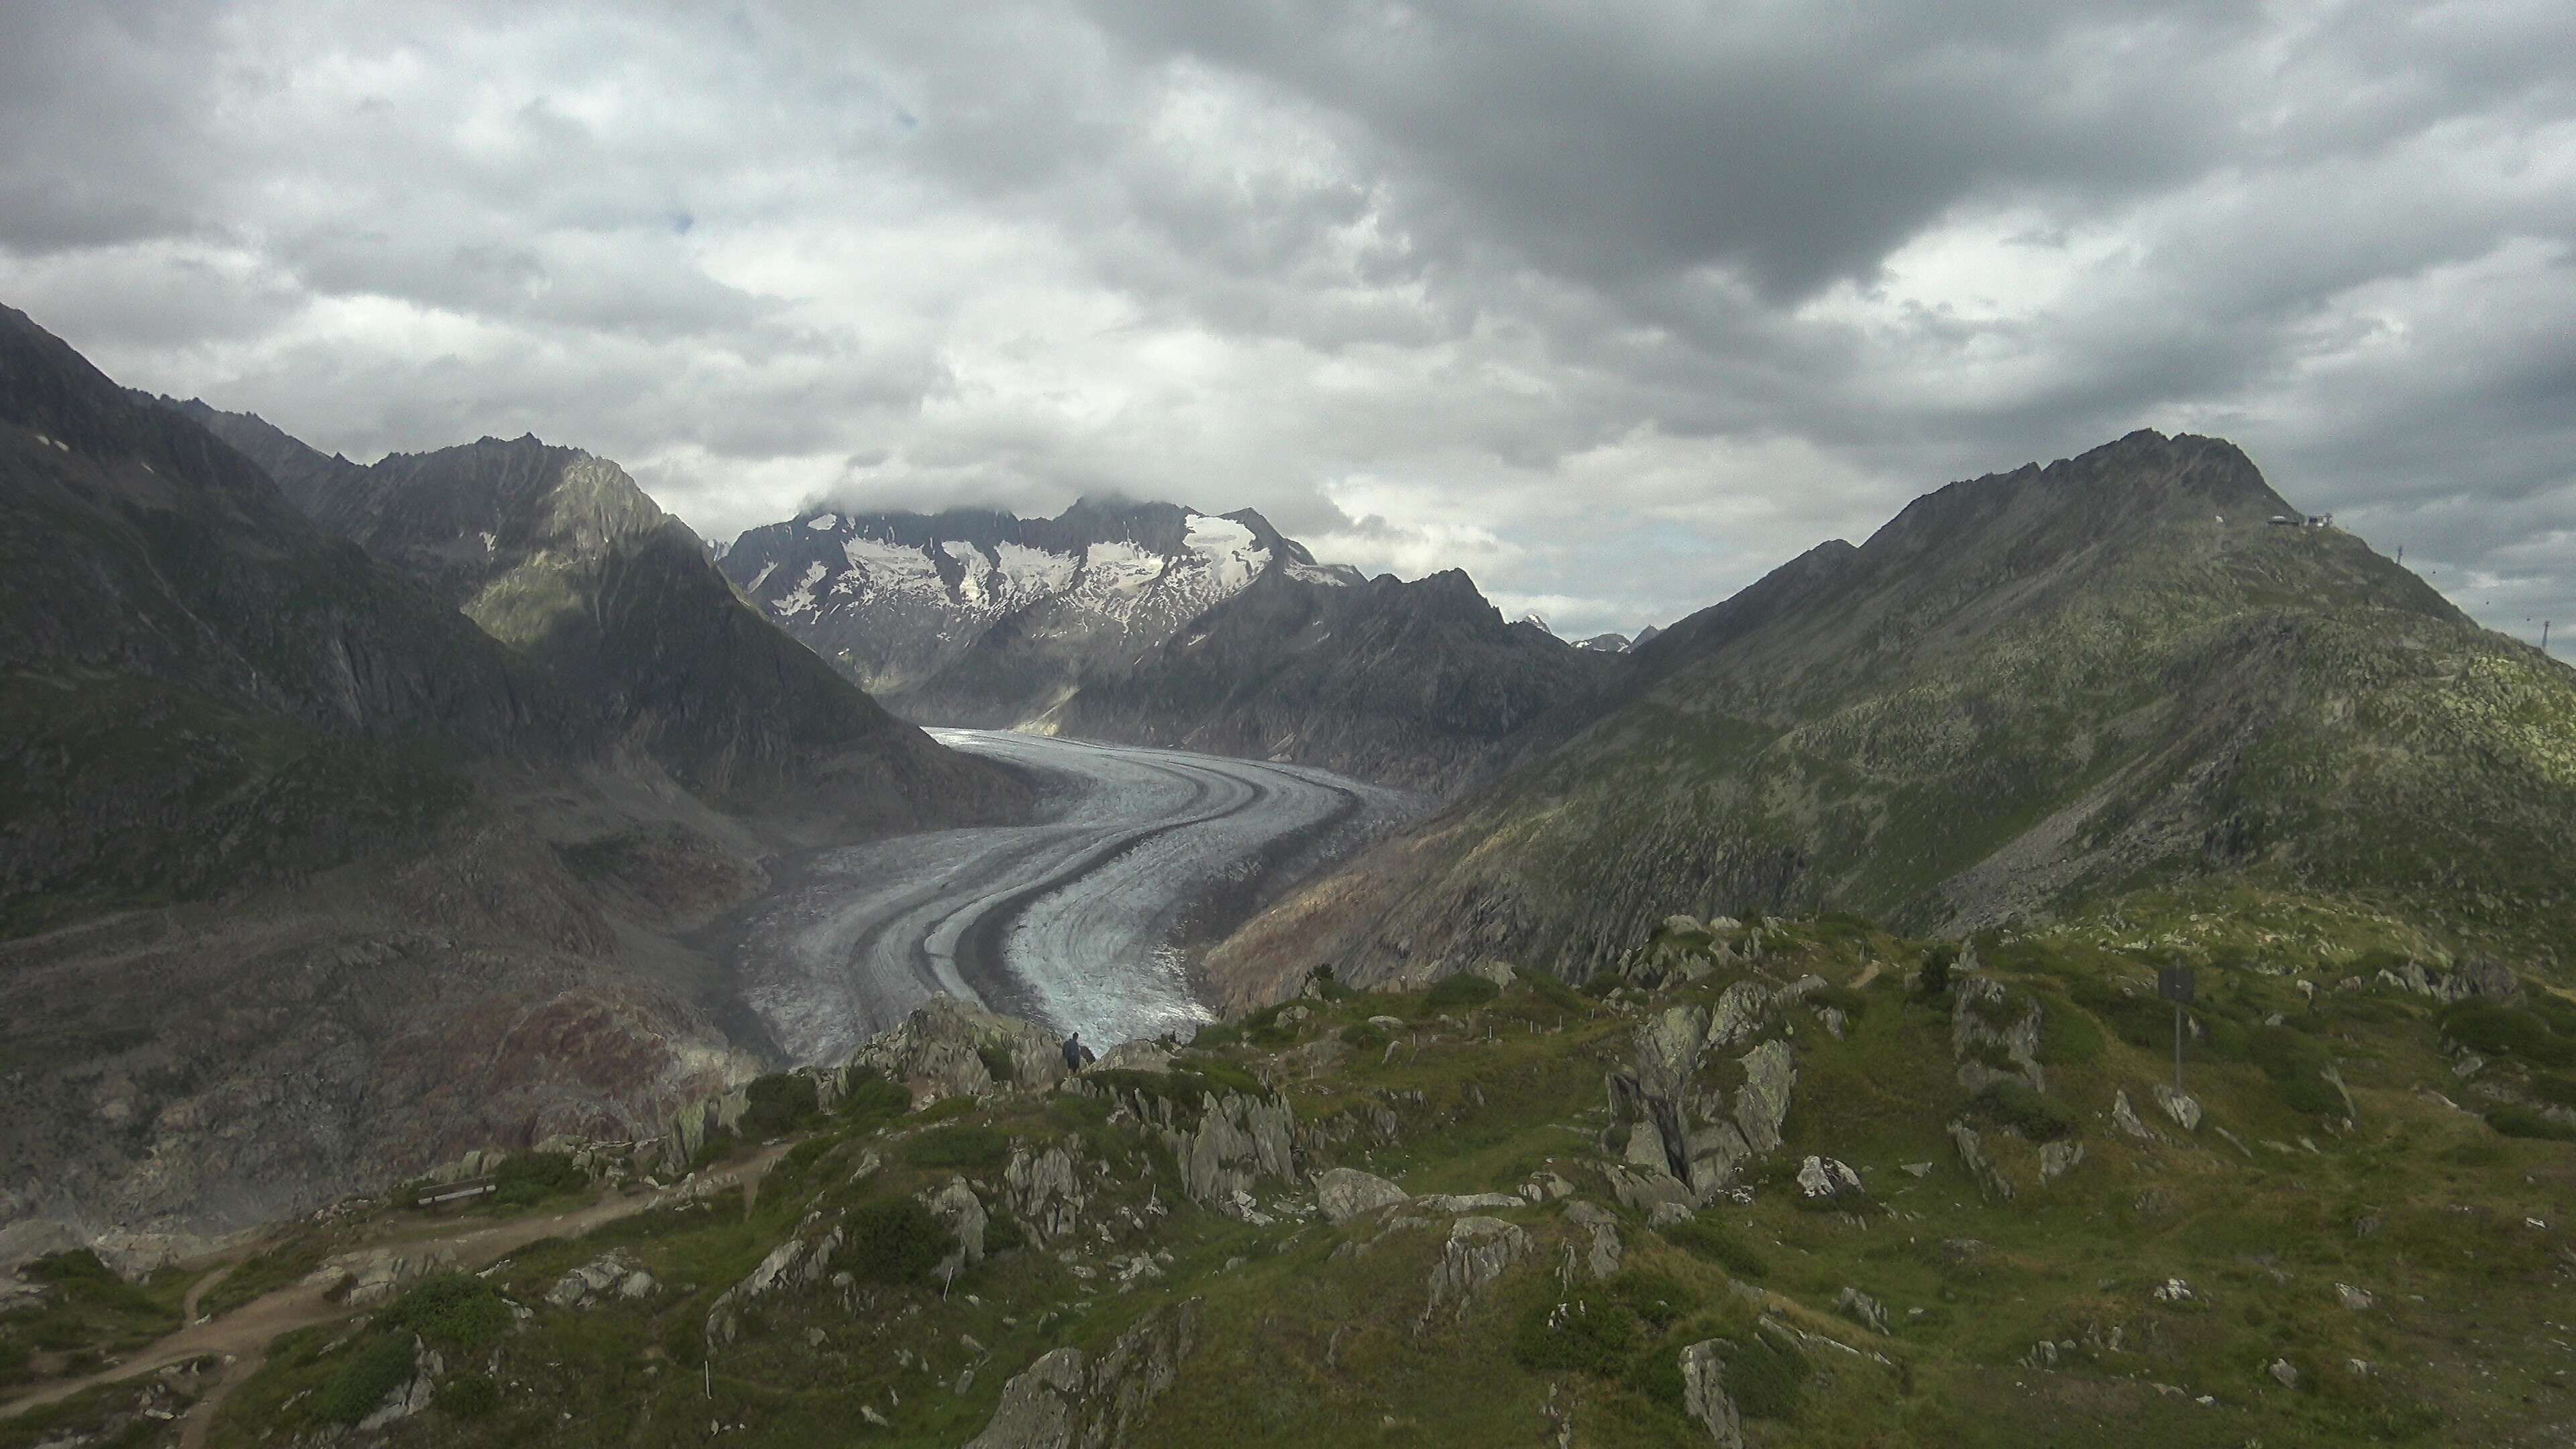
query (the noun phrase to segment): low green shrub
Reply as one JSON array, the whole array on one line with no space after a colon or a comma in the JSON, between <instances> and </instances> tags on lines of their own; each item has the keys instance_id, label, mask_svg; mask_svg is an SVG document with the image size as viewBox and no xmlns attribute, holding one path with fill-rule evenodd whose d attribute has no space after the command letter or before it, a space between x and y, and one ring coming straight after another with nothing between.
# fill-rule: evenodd
<instances>
[{"instance_id":1,"label":"low green shrub","mask_svg":"<svg viewBox=\"0 0 2576 1449\"><path fill-rule=\"evenodd\" d=\"M1514 1326L1513 1356L1526 1367L1544 1371L1578 1371L1618 1377L1644 1338L1634 1315L1606 1296L1563 1300L1543 1299L1533 1303Z\"/></svg>"},{"instance_id":2,"label":"low green shrub","mask_svg":"<svg viewBox=\"0 0 2576 1449\"><path fill-rule=\"evenodd\" d=\"M315 1416L336 1423L354 1423L366 1417L396 1389L411 1379L415 1368L414 1351L408 1334L379 1334L352 1352L315 1392L310 1402Z\"/></svg>"},{"instance_id":3,"label":"low green shrub","mask_svg":"<svg viewBox=\"0 0 2576 1449\"><path fill-rule=\"evenodd\" d=\"M1462 973L1440 979L1426 994L1426 1005L1434 1009L1461 1009L1482 1006L1496 1000L1501 989L1493 982L1483 977Z\"/></svg>"},{"instance_id":4,"label":"low green shrub","mask_svg":"<svg viewBox=\"0 0 2576 1449\"><path fill-rule=\"evenodd\" d=\"M1690 1218L1658 1230L1667 1242L1705 1260L1716 1263L1738 1279L1759 1279L1767 1276L1767 1265L1753 1248L1720 1224L1704 1218Z\"/></svg>"},{"instance_id":5,"label":"low green shrub","mask_svg":"<svg viewBox=\"0 0 2576 1449\"><path fill-rule=\"evenodd\" d=\"M1010 1054L1000 1047L988 1044L977 1047L978 1057L995 1083L1007 1085L1017 1082L1017 1067Z\"/></svg>"},{"instance_id":6,"label":"low green shrub","mask_svg":"<svg viewBox=\"0 0 2576 1449\"><path fill-rule=\"evenodd\" d=\"M761 1142L785 1135L811 1123L819 1115L818 1092L813 1077L800 1073L778 1073L756 1079L747 1088L748 1106L734 1129L745 1142Z\"/></svg>"},{"instance_id":7,"label":"low green shrub","mask_svg":"<svg viewBox=\"0 0 2576 1449\"><path fill-rule=\"evenodd\" d=\"M847 1221L847 1265L857 1277L893 1287L927 1282L941 1261L958 1248L958 1240L954 1232L924 1205L908 1197L867 1204L851 1212Z\"/></svg>"},{"instance_id":8,"label":"low green shrub","mask_svg":"<svg viewBox=\"0 0 2576 1449\"><path fill-rule=\"evenodd\" d=\"M2530 1079L2530 1091L2544 1101L2559 1106L2576 1107L2576 1077L2544 1072L2533 1072Z\"/></svg>"},{"instance_id":9,"label":"low green shrub","mask_svg":"<svg viewBox=\"0 0 2576 1449\"><path fill-rule=\"evenodd\" d=\"M2576 1042L2556 1034L2547 1021L2535 1013L2480 1000L2459 1002L2443 1012L2441 1022L2443 1033L2460 1044L2491 1057L2508 1056L2537 1065L2553 1067L2576 1065Z\"/></svg>"},{"instance_id":10,"label":"low green shrub","mask_svg":"<svg viewBox=\"0 0 2576 1449\"><path fill-rule=\"evenodd\" d=\"M901 1152L903 1159L914 1166L937 1169L986 1170L1002 1167L1008 1160L1010 1148L1008 1136L996 1128L980 1124L959 1124L926 1131L904 1143Z\"/></svg>"},{"instance_id":11,"label":"low green shrub","mask_svg":"<svg viewBox=\"0 0 2576 1449\"><path fill-rule=\"evenodd\" d=\"M2553 1120L2535 1110L2517 1105L2502 1105L2488 1111L2485 1119L2496 1132L2509 1137L2566 1142L2576 1142L2576 1128Z\"/></svg>"},{"instance_id":12,"label":"low green shrub","mask_svg":"<svg viewBox=\"0 0 2576 1449\"><path fill-rule=\"evenodd\" d=\"M835 1110L842 1117L866 1120L899 1118L910 1109L911 1098L908 1090L873 1070L857 1069L850 1072Z\"/></svg>"},{"instance_id":13,"label":"low green shrub","mask_svg":"<svg viewBox=\"0 0 2576 1449\"><path fill-rule=\"evenodd\" d=\"M382 1327L410 1330L437 1345L466 1349L486 1348L510 1329L513 1318L506 1301L492 1284L473 1276L453 1271L429 1274L404 1293L377 1320Z\"/></svg>"},{"instance_id":14,"label":"low green shrub","mask_svg":"<svg viewBox=\"0 0 2576 1449\"><path fill-rule=\"evenodd\" d=\"M2014 1129L2033 1142L2053 1141L2075 1132L2077 1123L2062 1109L2020 1081L2002 1081L1989 1084L1975 1095L1971 1105L1988 1120Z\"/></svg>"},{"instance_id":15,"label":"low green shrub","mask_svg":"<svg viewBox=\"0 0 2576 1449\"><path fill-rule=\"evenodd\" d=\"M1743 1417L1756 1419L1785 1420L1793 1415L1806 1380L1813 1374L1813 1367L1801 1352L1777 1341L1770 1334L1757 1330L1747 1335L1728 1356L1725 1382Z\"/></svg>"},{"instance_id":16,"label":"low green shrub","mask_svg":"<svg viewBox=\"0 0 2576 1449\"><path fill-rule=\"evenodd\" d=\"M1958 947L1949 943L1935 943L1924 950L1920 965L1920 991L1926 998L1936 998L1946 995L1950 988L1953 972L1959 956Z\"/></svg>"},{"instance_id":17,"label":"low green shrub","mask_svg":"<svg viewBox=\"0 0 2576 1449\"><path fill-rule=\"evenodd\" d=\"M1844 986L1829 986L1811 993L1806 998L1809 1005L1816 1008L1831 1008L1841 1011L1846 1018L1857 1019L1865 1014L1869 1003L1869 996L1866 991Z\"/></svg>"},{"instance_id":18,"label":"low green shrub","mask_svg":"<svg viewBox=\"0 0 2576 1449\"><path fill-rule=\"evenodd\" d=\"M2332 1068L2332 1058L2321 1042L2287 1027L2261 1026L2248 1033L2246 1056L2274 1081L2287 1105L2305 1114L2323 1116L2340 1114L2345 1107L2341 1096L2324 1074Z\"/></svg>"},{"instance_id":19,"label":"low green shrub","mask_svg":"<svg viewBox=\"0 0 2576 1449\"><path fill-rule=\"evenodd\" d=\"M495 1189L488 1201L495 1205L515 1208L532 1206L562 1196L576 1195L589 1187L589 1178L567 1154L554 1152L516 1154L504 1160L494 1173Z\"/></svg>"},{"instance_id":20,"label":"low green shrub","mask_svg":"<svg viewBox=\"0 0 2576 1449\"><path fill-rule=\"evenodd\" d=\"M1340 1033L1342 1041L1354 1051L1364 1053L1375 1053L1383 1051L1389 1039L1383 1030L1366 1023L1356 1023L1344 1027Z\"/></svg>"},{"instance_id":21,"label":"low green shrub","mask_svg":"<svg viewBox=\"0 0 2576 1449\"><path fill-rule=\"evenodd\" d=\"M500 1406L500 1389L489 1375L478 1373L463 1373L452 1378L438 1389L434 1403L439 1410L449 1416L462 1421L476 1421L490 1417Z\"/></svg>"},{"instance_id":22,"label":"low green shrub","mask_svg":"<svg viewBox=\"0 0 2576 1449\"><path fill-rule=\"evenodd\" d=\"M2088 1014L2067 1002L2049 1002L2044 1009L2037 1058L2043 1065L2073 1066L2092 1062L2098 1058L2104 1045L2102 1030Z\"/></svg>"},{"instance_id":23,"label":"low green shrub","mask_svg":"<svg viewBox=\"0 0 2576 1449\"><path fill-rule=\"evenodd\" d=\"M1608 1295L1650 1329L1661 1332L1684 1317L1700 1303L1699 1295L1683 1282L1669 1275L1647 1269L1630 1269L1620 1273L1602 1285Z\"/></svg>"}]
</instances>

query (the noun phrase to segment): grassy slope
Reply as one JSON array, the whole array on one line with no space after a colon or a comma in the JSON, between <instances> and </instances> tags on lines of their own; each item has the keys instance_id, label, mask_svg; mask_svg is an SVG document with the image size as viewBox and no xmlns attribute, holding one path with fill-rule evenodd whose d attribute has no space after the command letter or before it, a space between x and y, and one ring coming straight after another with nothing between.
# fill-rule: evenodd
<instances>
[{"instance_id":1,"label":"grassy slope","mask_svg":"<svg viewBox=\"0 0 2576 1449\"><path fill-rule=\"evenodd\" d=\"M1796 1328L1804 1373L1748 1431L1758 1445L2549 1444L2576 1418L2568 1351L2548 1332L2576 1266L2560 1216L2576 1182L2576 1145L2501 1136L2471 1110L2530 1095L2548 1071L2505 1054L2464 1082L2445 1050L2442 1008L2377 987L2302 997L2297 978L2329 983L2425 953L2415 926L2330 902L2239 890L2226 897L2146 896L2037 934L1980 937L1985 968L2044 1009L2048 1100L2088 1151L2071 1176L2040 1186L2026 1143L1991 1137L2019 1195L1995 1202L1959 1167L1945 1124L1972 1105L1953 1077L1949 1009L1905 984L1922 946L1846 917L1763 927L1762 971L1872 984L1834 994L1851 1019L1839 1041L1804 1007L1772 1025L1799 1061L1787 1145L1751 1171L1752 1202L1704 1209L1693 1229L1657 1233L1623 1213L1626 1273L1609 1285L1558 1284L1559 1244L1577 1240L1555 1206L1509 1210L1537 1251L1467 1316L1418 1331L1437 1230L1398 1228L1357 1259L1335 1249L1378 1234L1368 1221L1337 1230L1297 1213L1293 1188L1265 1185L1278 1224L1250 1226L1185 1205L1160 1142L1089 1098L1021 1094L905 1118L828 1122L772 1176L748 1214L734 1197L523 1250L490 1278L537 1317L473 1362L501 1391L487 1418L435 1410L395 1431L401 1443L688 1443L719 1421L743 1443L955 1445L982 1427L1008 1377L1053 1345L1102 1345L1153 1306L1204 1296L1207 1331L1136 1442L1485 1444L1537 1438L1551 1390L1572 1404L1578 1444L1687 1443L1671 1362L1680 1345L1713 1336L1780 1343ZM1608 1202L1595 1169L1604 1070L1622 1059L1640 1010L1712 998L1741 968L1723 966L1695 987L1601 998L1542 983L1445 1015L1418 994L1354 995L1293 1026L1266 1010L1224 1032L1197 1060L1219 1078L1265 1075L1325 1137L1383 1107L1400 1123L1391 1144L1360 1130L1308 1157L1388 1174L1416 1192L1508 1190L1544 1167ZM994 1203L1001 1139L1041 1144L1073 1137L1100 1164L1078 1251L1006 1250L953 1286L794 1289L766 1300L706 1371L705 1311L811 1211L889 1201L966 1173ZM244 1445L310 1417L302 1394L340 1375L370 1336L335 1330L298 1338L226 1406L212 1442ZM2195 1137L2170 1128L2148 1094L2171 1069L2163 1008L2131 992L2161 960L2198 964L2205 996L2189 1071L2211 1117ZM616 1243L667 1287L648 1304L562 1312L541 1304L554 1278ZM1789 1178L1804 1153L1830 1153L1861 1169L1875 1206L1855 1213L1805 1210ZM1615 1341L1571 1346L1530 1327L1569 1296L1624 1326ZM1845 1285L1884 1301L1895 1331L1882 1339L1831 1311ZM2543 997L2532 1048L2576 1052L2576 1012ZM2126 1090L2161 1140L2133 1142L2108 1120L2114 1090ZM2351 1128L2314 1076L2333 1064L2356 1098ZM1168 1252L1156 1275L1119 1288L1117 1263ZM1705 936L1649 945L1664 960L1708 953ZM2193 1302L2160 1304L2150 1290L2172 1276L2193 1284ZM2042 1338L2059 1345L2056 1367L2026 1364ZM2366 1288L2374 1306L2345 1308L2335 1285ZM2300 1370L2295 1391L2265 1372L2279 1358ZM888 1166L852 1182L863 1149Z\"/></svg>"}]
</instances>

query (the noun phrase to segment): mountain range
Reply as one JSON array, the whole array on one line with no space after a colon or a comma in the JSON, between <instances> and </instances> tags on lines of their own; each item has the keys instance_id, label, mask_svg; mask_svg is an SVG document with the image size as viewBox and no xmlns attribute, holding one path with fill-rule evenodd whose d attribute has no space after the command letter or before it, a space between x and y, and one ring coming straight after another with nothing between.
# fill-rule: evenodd
<instances>
[{"instance_id":1,"label":"mountain range","mask_svg":"<svg viewBox=\"0 0 2576 1449\"><path fill-rule=\"evenodd\" d=\"M1603 684L1518 735L1507 775L1250 924L1209 963L1231 1000L1263 1000L1323 962L1355 981L1422 980L1495 958L1584 979L1641 942L1668 908L1720 914L1851 911L1954 937L2162 891L2214 906L2231 891L2289 891L2440 922L2475 947L2554 964L2576 945L2576 882L2558 844L2576 813L2576 675L2528 646L2480 628L2416 576L2344 531L2310 525L2232 444L2141 432L2075 458L1953 484L1916 500L1861 546L1829 541L1636 649Z\"/></svg>"},{"instance_id":2,"label":"mountain range","mask_svg":"<svg viewBox=\"0 0 2576 1449\"><path fill-rule=\"evenodd\" d=\"M1461 572L1408 583L1323 563L1252 510L1216 516L1174 504L1084 500L1052 520L981 511L916 514L814 512L743 534L723 554L724 571L779 624L904 716L925 723L1058 732L1117 742L1176 746L1321 766L1386 784L1442 792L1475 778L1518 727L1590 688L1600 661L1530 622L1507 624Z\"/></svg>"}]
</instances>

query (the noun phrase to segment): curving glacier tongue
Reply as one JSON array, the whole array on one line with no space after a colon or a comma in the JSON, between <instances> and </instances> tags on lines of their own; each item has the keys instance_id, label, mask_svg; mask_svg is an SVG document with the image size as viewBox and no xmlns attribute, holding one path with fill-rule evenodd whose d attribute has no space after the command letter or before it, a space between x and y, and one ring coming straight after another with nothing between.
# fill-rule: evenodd
<instances>
[{"instance_id":1,"label":"curving glacier tongue","mask_svg":"<svg viewBox=\"0 0 2576 1449\"><path fill-rule=\"evenodd\" d=\"M746 923L731 958L736 991L782 1050L797 1062L834 1061L938 991L1079 1032L1098 1046L1188 1027L1209 1017L1191 982L1181 931L1244 900L1263 874L1312 867L1420 808L1417 798L1303 767L998 732L937 730L940 742L1025 769L1046 782L1048 813L1038 824L939 832L823 852Z\"/></svg>"}]
</instances>

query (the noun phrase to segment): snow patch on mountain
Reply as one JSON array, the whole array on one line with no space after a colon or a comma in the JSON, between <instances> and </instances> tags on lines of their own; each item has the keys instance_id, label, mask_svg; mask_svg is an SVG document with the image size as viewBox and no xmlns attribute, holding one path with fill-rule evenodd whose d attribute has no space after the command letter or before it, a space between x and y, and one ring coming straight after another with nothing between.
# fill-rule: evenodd
<instances>
[{"instance_id":1,"label":"snow patch on mountain","mask_svg":"<svg viewBox=\"0 0 2576 1449\"><path fill-rule=\"evenodd\" d=\"M807 521L805 527L818 531L831 531L839 527L840 521L838 514L825 513Z\"/></svg>"}]
</instances>

